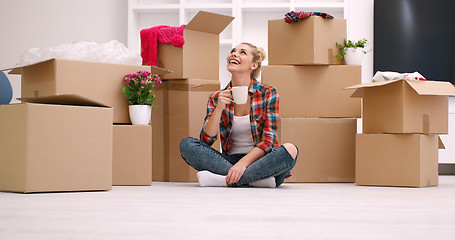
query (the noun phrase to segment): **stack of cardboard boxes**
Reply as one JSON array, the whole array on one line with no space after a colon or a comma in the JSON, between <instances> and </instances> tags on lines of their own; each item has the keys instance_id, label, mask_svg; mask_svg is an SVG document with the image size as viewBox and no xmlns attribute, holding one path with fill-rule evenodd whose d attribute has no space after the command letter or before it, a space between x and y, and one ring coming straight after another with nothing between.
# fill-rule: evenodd
<instances>
[{"instance_id":1,"label":"stack of cardboard boxes","mask_svg":"<svg viewBox=\"0 0 455 240\"><path fill-rule=\"evenodd\" d=\"M363 134L356 135L356 185L394 186L423 187L438 185L438 148L444 148L437 134L448 134L448 96L455 96L455 87L449 82L403 80L394 80L356 85L348 88L356 90L352 97L363 99Z\"/></svg>"},{"instance_id":2,"label":"stack of cardboard boxes","mask_svg":"<svg viewBox=\"0 0 455 240\"><path fill-rule=\"evenodd\" d=\"M356 120L361 114L360 99L349 98L353 91L342 90L348 86L361 83L361 66L344 65L334 57L340 52L336 47L336 42L341 43L346 39L346 19L324 19L314 16L296 23L286 23L283 19L268 21L268 35L269 66L264 66L262 72L262 82L273 86L279 91L280 107L280 126L279 139L281 143L288 142L294 143L299 148L300 152L297 163L292 171L293 175L287 182L355 182L355 148Z\"/></svg>"},{"instance_id":3,"label":"stack of cardboard boxes","mask_svg":"<svg viewBox=\"0 0 455 240\"><path fill-rule=\"evenodd\" d=\"M186 26L183 32L185 43L181 49L170 45L158 43L158 67L169 69L174 73L163 76L165 80L155 93L157 97L154 104L159 108L154 108L152 116L153 176L153 181L191 182L197 181L196 171L182 160L179 149L179 143L185 137L189 136L198 138L206 112L206 105L210 94L220 89L219 74L219 35L232 21L233 17L200 11ZM217 141L211 146L219 150L219 142Z\"/></svg>"},{"instance_id":4,"label":"stack of cardboard boxes","mask_svg":"<svg viewBox=\"0 0 455 240\"><path fill-rule=\"evenodd\" d=\"M0 190L19 192L46 192L65 191L110 190L113 184L126 185L151 185L151 159L145 157L151 154L150 144L144 146L142 160L135 157L138 142L146 141L151 136L139 137L146 127L126 125L118 126L113 124L129 124L128 101L122 94L123 75L141 70L151 71L151 67L57 59L51 59L42 62L12 66L10 74L22 74L21 85L22 104L0 105L0 167ZM162 74L167 71L157 68L152 68L152 72ZM141 171L130 170L134 166ZM139 164L133 161L144 161ZM137 179L131 180L131 175ZM128 173L123 171L134 171Z\"/></svg>"}]
</instances>

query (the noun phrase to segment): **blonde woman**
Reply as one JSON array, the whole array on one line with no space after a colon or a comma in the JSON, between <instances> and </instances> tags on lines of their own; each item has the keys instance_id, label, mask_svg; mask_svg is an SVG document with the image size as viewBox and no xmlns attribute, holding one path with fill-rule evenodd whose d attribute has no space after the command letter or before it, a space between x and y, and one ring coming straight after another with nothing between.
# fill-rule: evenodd
<instances>
[{"instance_id":1,"label":"blonde woman","mask_svg":"<svg viewBox=\"0 0 455 240\"><path fill-rule=\"evenodd\" d=\"M280 146L277 141L277 132L279 117L279 105L278 92L271 86L261 83L256 80L261 70L261 64L266 55L262 48L258 48L250 43L241 43L231 50L227 58L227 69L232 75L231 80L227 87L210 95L207 106L207 114L200 135L200 139L188 137L183 139L180 144L180 151L183 159L191 166L198 171L198 179L200 186L230 186L276 187L282 184L284 180L290 173L296 162L298 151L297 147L291 143L285 143ZM232 97L231 88L237 86L249 86L249 97L246 104L235 104ZM219 132L222 145L222 152L217 151L210 147L218 137Z\"/></svg>"}]
</instances>

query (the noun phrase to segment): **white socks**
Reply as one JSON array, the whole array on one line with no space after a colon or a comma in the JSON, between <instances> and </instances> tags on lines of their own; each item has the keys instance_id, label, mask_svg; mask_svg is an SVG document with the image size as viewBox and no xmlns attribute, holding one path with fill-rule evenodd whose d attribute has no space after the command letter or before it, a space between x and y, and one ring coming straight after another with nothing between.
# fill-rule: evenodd
<instances>
[{"instance_id":1,"label":"white socks","mask_svg":"<svg viewBox=\"0 0 455 240\"><path fill-rule=\"evenodd\" d=\"M275 188L276 186L275 177L270 177L268 178L256 181L249 183L249 186L254 187L271 188Z\"/></svg>"},{"instance_id":2,"label":"white socks","mask_svg":"<svg viewBox=\"0 0 455 240\"><path fill-rule=\"evenodd\" d=\"M200 187L221 187L226 186L226 176L215 174L211 172L207 171L199 171L197 174L198 179Z\"/></svg>"},{"instance_id":3,"label":"white socks","mask_svg":"<svg viewBox=\"0 0 455 240\"><path fill-rule=\"evenodd\" d=\"M199 171L197 174L199 185L202 187L226 187L226 176L215 174L209 171ZM272 188L276 188L275 177L270 177L268 178L256 181L249 183L249 186L253 187Z\"/></svg>"}]
</instances>

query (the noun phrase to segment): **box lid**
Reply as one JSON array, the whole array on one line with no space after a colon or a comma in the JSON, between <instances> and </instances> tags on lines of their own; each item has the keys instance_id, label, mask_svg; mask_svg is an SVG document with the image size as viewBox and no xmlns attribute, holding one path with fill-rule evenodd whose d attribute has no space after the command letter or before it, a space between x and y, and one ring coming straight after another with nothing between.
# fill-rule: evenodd
<instances>
[{"instance_id":1,"label":"box lid","mask_svg":"<svg viewBox=\"0 0 455 240\"><path fill-rule=\"evenodd\" d=\"M57 58L51 58L45 60L36 62L20 63L16 64L16 65L1 69L0 70L0 71L4 71L11 70L8 74L21 74L21 68L26 67L38 64L45 62L56 60L56 59ZM168 73L172 73L172 71L154 66L145 66L151 68L150 72L161 76ZM61 59L57 59L57 60L77 61L83 61L81 60L75 60ZM127 64L109 63L104 63L106 64L112 64L125 65ZM96 63L102 63L104 62L93 62ZM139 66L141 65L136 65Z\"/></svg>"},{"instance_id":2,"label":"box lid","mask_svg":"<svg viewBox=\"0 0 455 240\"><path fill-rule=\"evenodd\" d=\"M234 17L223 15L207 12L203 11L199 11L193 19L186 25L185 29L215 34L219 34L233 21Z\"/></svg>"},{"instance_id":3,"label":"box lid","mask_svg":"<svg viewBox=\"0 0 455 240\"><path fill-rule=\"evenodd\" d=\"M103 104L87 98L74 94L63 94L59 95L44 96L38 97L29 97L17 98L17 99L23 102L30 103L51 104L60 105L66 105L85 106L104 107L109 108L109 106Z\"/></svg>"},{"instance_id":4,"label":"box lid","mask_svg":"<svg viewBox=\"0 0 455 240\"><path fill-rule=\"evenodd\" d=\"M422 95L427 95L450 96L455 96L455 88L450 82L438 81L427 81L405 80L391 80L387 81L384 81L368 83L359 84L344 88L347 89L355 89L355 92L350 96L357 98L362 98L363 91L361 90L370 87L376 87L391 84L396 82L403 81L411 87L417 94Z\"/></svg>"}]
</instances>

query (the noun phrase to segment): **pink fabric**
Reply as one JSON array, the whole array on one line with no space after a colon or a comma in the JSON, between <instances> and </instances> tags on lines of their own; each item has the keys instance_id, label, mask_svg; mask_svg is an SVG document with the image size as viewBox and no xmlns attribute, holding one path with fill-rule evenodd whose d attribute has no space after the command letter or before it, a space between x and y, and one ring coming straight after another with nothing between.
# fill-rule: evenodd
<instances>
[{"instance_id":1,"label":"pink fabric","mask_svg":"<svg viewBox=\"0 0 455 240\"><path fill-rule=\"evenodd\" d=\"M141 30L140 33L142 49L141 55L143 60L143 64L149 65L156 66L157 62L157 49L158 41L165 44L171 44L176 47L182 47L184 44L183 34L183 30L186 25L182 25L179 27L172 27L164 25L161 25L150 28Z\"/></svg>"}]
</instances>

